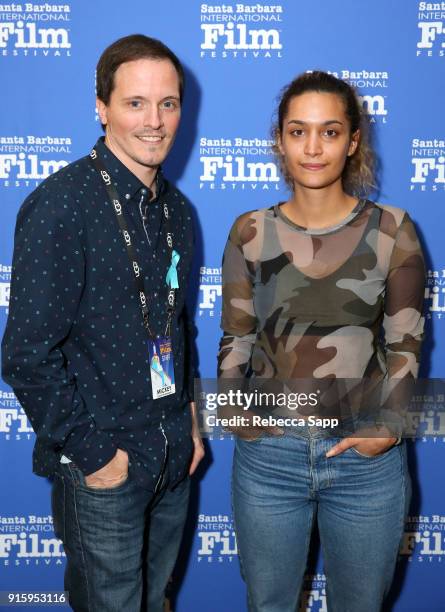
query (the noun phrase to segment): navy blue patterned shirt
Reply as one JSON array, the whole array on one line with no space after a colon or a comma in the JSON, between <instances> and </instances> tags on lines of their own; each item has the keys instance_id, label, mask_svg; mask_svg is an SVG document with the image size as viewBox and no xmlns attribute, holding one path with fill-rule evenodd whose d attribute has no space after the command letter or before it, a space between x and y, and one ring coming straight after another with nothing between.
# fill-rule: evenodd
<instances>
[{"instance_id":1,"label":"navy blue patterned shirt","mask_svg":"<svg viewBox=\"0 0 445 612\"><path fill-rule=\"evenodd\" d=\"M189 207L181 193L157 172L157 197L150 201L151 192L109 150L100 138L96 147L119 193L138 260L141 265L150 309L150 325L154 334L164 334L168 289L165 281L170 255L166 242L166 229L162 209L165 201L169 208L174 249L181 255L178 266L179 286L172 329L176 385L176 394L152 400L147 341L132 269L111 203L102 180L88 156L74 162L46 179L24 202L17 216L9 316L3 342L3 378L13 389L30 420L36 434L33 462L35 474L51 476L62 454L72 460L86 475L96 471L112 459L117 448L127 450L130 460L130 471L142 487L153 488L158 479L165 458L165 433L168 440L168 463L171 485L186 475L192 449L189 399L194 373L190 358L190 328L184 305L186 284L192 257L192 221Z\"/></svg>"}]
</instances>

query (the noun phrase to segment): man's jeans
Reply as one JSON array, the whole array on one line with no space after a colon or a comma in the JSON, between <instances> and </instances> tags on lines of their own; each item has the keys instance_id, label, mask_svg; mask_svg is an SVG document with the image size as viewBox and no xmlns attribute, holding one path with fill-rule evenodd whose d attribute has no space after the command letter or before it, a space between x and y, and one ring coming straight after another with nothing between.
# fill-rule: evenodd
<instances>
[{"instance_id":1,"label":"man's jeans","mask_svg":"<svg viewBox=\"0 0 445 612\"><path fill-rule=\"evenodd\" d=\"M177 557L187 511L189 491L189 479L184 480L172 491L165 487L165 473L156 494L134 485L131 478L131 469L128 479L116 488L106 489L94 489L87 487L82 472L71 463L60 466L54 480L52 495L53 516L56 536L62 539L67 559L65 575L65 588L69 593L70 604L75 612L138 612L142 609L151 612L162 612L164 608L165 589Z\"/></svg>"},{"instance_id":2,"label":"man's jeans","mask_svg":"<svg viewBox=\"0 0 445 612\"><path fill-rule=\"evenodd\" d=\"M233 510L242 572L248 588L249 610L253 612L295 612L305 571L311 531L316 515L319 530L327 582L327 602L329 612L378 612L391 583L411 493L406 461L405 442L375 457L363 456L353 449L328 459L324 454L341 438L327 438L320 433L305 427L299 435L289 434L279 437L264 436L255 441L236 440L233 474Z\"/></svg>"}]
</instances>

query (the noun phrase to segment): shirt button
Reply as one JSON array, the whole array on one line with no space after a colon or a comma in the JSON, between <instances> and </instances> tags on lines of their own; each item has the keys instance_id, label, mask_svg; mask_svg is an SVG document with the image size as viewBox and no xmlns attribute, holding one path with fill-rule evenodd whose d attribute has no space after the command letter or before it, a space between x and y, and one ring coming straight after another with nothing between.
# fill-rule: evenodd
<instances>
[{"instance_id":1,"label":"shirt button","mask_svg":"<svg viewBox=\"0 0 445 612\"><path fill-rule=\"evenodd\" d=\"M144 188L142 188L141 191L142 194L145 195L147 194L147 190Z\"/></svg>"},{"instance_id":2,"label":"shirt button","mask_svg":"<svg viewBox=\"0 0 445 612\"><path fill-rule=\"evenodd\" d=\"M125 197L128 201L131 197L131 196L128 192L126 195L125 193Z\"/></svg>"},{"instance_id":3,"label":"shirt button","mask_svg":"<svg viewBox=\"0 0 445 612\"><path fill-rule=\"evenodd\" d=\"M155 293L153 294L155 298L158 297L158 293L157 292L153 292Z\"/></svg>"}]
</instances>

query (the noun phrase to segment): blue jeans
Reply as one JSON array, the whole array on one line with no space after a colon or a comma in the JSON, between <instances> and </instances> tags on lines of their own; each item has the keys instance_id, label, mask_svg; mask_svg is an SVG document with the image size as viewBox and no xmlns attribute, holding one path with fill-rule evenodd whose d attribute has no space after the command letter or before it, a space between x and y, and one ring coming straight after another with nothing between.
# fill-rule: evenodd
<instances>
[{"instance_id":1,"label":"blue jeans","mask_svg":"<svg viewBox=\"0 0 445 612\"><path fill-rule=\"evenodd\" d=\"M333 458L326 458L325 454L340 438L325 438L321 432L313 433L306 427L300 435L289 434L279 437L264 436L252 442L236 439L232 487L234 518L242 572L247 585L250 612L296 612L305 571L311 532L315 518L317 519L327 581L327 600L329 612L378 612L391 584L411 493L406 463L406 450L404 442L375 457L365 457L352 448Z\"/></svg>"},{"instance_id":2,"label":"blue jeans","mask_svg":"<svg viewBox=\"0 0 445 612\"><path fill-rule=\"evenodd\" d=\"M55 533L63 542L67 560L65 575L65 588L69 593L69 602L75 612L138 612L142 609L151 612L162 612L164 608L165 589L177 557L187 512L189 492L189 479L184 480L172 490L167 489L165 473L155 494L133 484L130 471L128 479L116 488L104 489L94 489L87 487L83 473L72 464L61 465L53 480L52 503Z\"/></svg>"}]
</instances>

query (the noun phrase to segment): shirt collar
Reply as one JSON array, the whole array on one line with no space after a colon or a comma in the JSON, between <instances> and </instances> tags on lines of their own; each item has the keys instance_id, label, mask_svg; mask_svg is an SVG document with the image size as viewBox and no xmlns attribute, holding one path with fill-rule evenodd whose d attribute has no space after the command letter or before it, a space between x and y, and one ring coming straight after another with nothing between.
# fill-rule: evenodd
<instances>
[{"instance_id":1,"label":"shirt collar","mask_svg":"<svg viewBox=\"0 0 445 612\"><path fill-rule=\"evenodd\" d=\"M119 194L122 198L128 201L136 197L145 190L150 196L148 187L141 182L113 153L105 144L103 135L96 143L95 147L107 170L110 175ZM165 188L165 181L160 166L155 177L156 185L156 195L155 202L159 198Z\"/></svg>"}]
</instances>

